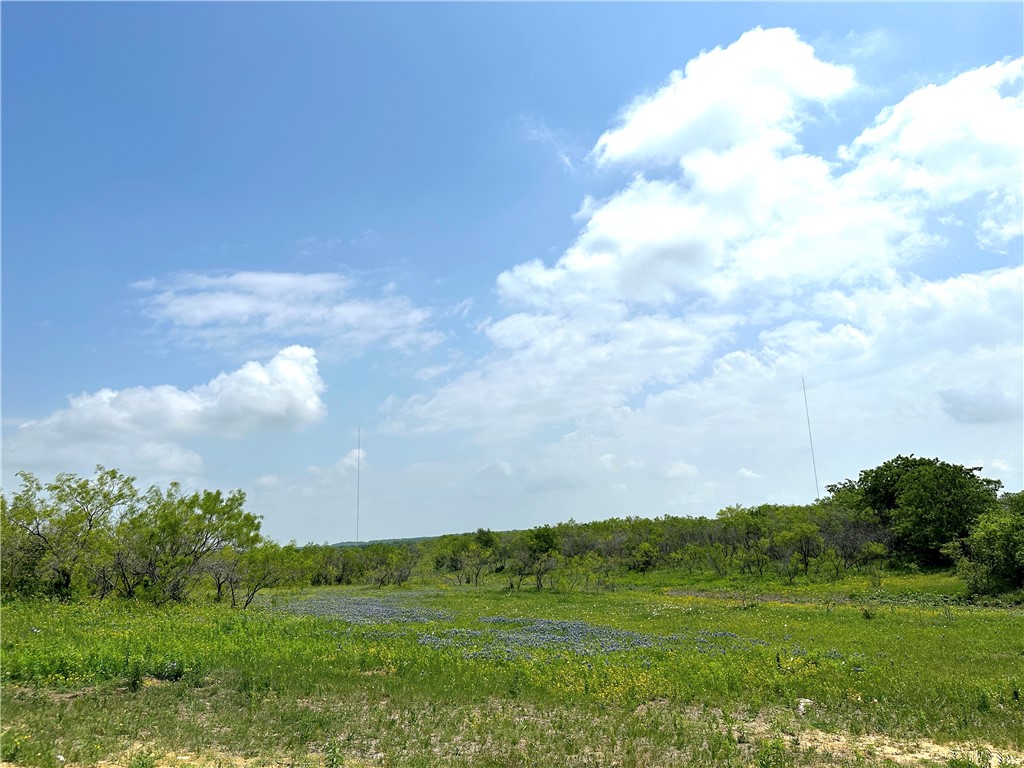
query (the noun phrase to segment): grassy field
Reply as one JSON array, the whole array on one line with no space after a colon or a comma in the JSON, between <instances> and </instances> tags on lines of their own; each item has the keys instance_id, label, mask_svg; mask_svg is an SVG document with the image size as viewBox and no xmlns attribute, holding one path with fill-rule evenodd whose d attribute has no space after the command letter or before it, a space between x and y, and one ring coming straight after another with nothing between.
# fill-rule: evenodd
<instances>
[{"instance_id":1,"label":"grassy field","mask_svg":"<svg viewBox=\"0 0 1024 768\"><path fill-rule=\"evenodd\" d=\"M1024 615L1019 608L981 608L949 604L957 589L955 579L939 576L888 577L882 590L872 589L863 578L822 585L686 584L663 574L643 577L637 584L602 593L510 592L486 586L392 590L337 588L269 595L255 610L241 612L205 603L154 608L137 604L8 602L2 606L2 758L6 764L41 766L113 764L138 768L157 765L462 766L884 765L929 764L966 767L1020 761L1024 735Z\"/></svg>"}]
</instances>

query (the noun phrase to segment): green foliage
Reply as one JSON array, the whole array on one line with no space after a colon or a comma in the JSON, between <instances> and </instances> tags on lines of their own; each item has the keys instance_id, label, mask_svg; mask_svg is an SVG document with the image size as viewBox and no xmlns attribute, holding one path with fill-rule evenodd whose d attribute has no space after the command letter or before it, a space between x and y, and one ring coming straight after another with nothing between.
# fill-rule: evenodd
<instances>
[{"instance_id":1,"label":"green foliage","mask_svg":"<svg viewBox=\"0 0 1024 768\"><path fill-rule=\"evenodd\" d=\"M482 574L494 564L494 548L498 539L488 531L481 529L474 535L456 535L439 537L432 545L434 570L444 575L447 580L456 585L467 584L478 584Z\"/></svg>"},{"instance_id":2,"label":"green foliage","mask_svg":"<svg viewBox=\"0 0 1024 768\"><path fill-rule=\"evenodd\" d=\"M149 750L141 750L133 755L129 760L126 768L156 768L157 762L153 753Z\"/></svg>"},{"instance_id":3,"label":"green foliage","mask_svg":"<svg viewBox=\"0 0 1024 768\"><path fill-rule=\"evenodd\" d=\"M155 487L140 496L132 478L99 466L93 479L62 473L45 486L30 473L20 473L22 486L9 502L4 496L2 507L2 587L5 595L41 594L67 600L79 595L142 597L157 603L184 600L207 574L217 558L215 579L220 590L230 574L230 553L242 553L259 543L259 518L244 511L245 494L238 490L225 497L219 490L186 494L174 483L165 491Z\"/></svg>"},{"instance_id":4,"label":"green foliage","mask_svg":"<svg viewBox=\"0 0 1024 768\"><path fill-rule=\"evenodd\" d=\"M550 586L554 586L553 573L565 559L560 554L556 528L546 525L526 531L509 532L501 538L497 555L503 564L501 568L509 589L520 589L524 581L529 577L533 576L535 587L538 591L542 589L546 577Z\"/></svg>"},{"instance_id":5,"label":"green foliage","mask_svg":"<svg viewBox=\"0 0 1024 768\"><path fill-rule=\"evenodd\" d=\"M244 493L186 492L177 484L138 493L132 479L100 467L92 480L62 474L49 486L24 473L20 492L2 499L0 530L4 543L0 574L3 595L46 595L67 600L77 596L141 598L159 604L184 601L205 583L214 601L246 608L260 592L275 586L369 584L379 588L413 582L459 586L501 582L512 592L529 583L538 591L590 591L664 572L695 579L736 580L752 584L768 580L790 587L813 582L836 583L853 573L866 575L872 588L879 591L886 567L934 566L954 562L972 594L994 594L1022 588L1021 494L1007 494L997 503L998 482L979 477L977 470L930 459L900 456L829 489L829 498L807 505L730 506L714 518L629 517L584 523L574 521L499 534L486 529L422 540L380 542L350 546L279 546L261 539L259 518L244 511Z\"/></svg>"},{"instance_id":6,"label":"green foliage","mask_svg":"<svg viewBox=\"0 0 1024 768\"><path fill-rule=\"evenodd\" d=\"M1003 494L998 505L980 516L966 540L951 547L947 551L957 559L957 570L963 576L970 592L974 594L997 594L1024 587L1024 492Z\"/></svg>"},{"instance_id":7,"label":"green foliage","mask_svg":"<svg viewBox=\"0 0 1024 768\"><path fill-rule=\"evenodd\" d=\"M953 757L946 761L945 768L989 768L993 763L995 757L988 749L979 749L972 752L959 751ZM999 764L1003 763L1000 759Z\"/></svg>"},{"instance_id":8,"label":"green foliage","mask_svg":"<svg viewBox=\"0 0 1024 768\"><path fill-rule=\"evenodd\" d=\"M2 575L11 577L10 583L4 582L4 590L40 591L64 600L93 588L104 594L110 589L109 555L114 526L119 519L132 514L139 501L133 479L97 465L95 478L91 480L63 472L45 486L29 472L17 473L23 484L11 501L4 504L4 559L11 558ZM32 576L39 583L31 586Z\"/></svg>"},{"instance_id":9,"label":"green foliage","mask_svg":"<svg viewBox=\"0 0 1024 768\"><path fill-rule=\"evenodd\" d=\"M530 530L527 535L526 539L526 543L528 550L530 556L536 558L558 551L558 546L556 534L556 530L547 524Z\"/></svg>"},{"instance_id":10,"label":"green foliage","mask_svg":"<svg viewBox=\"0 0 1024 768\"><path fill-rule=\"evenodd\" d=\"M653 569L657 564L659 557L659 551L649 542L643 541L634 549L631 558L630 567L634 570L644 573Z\"/></svg>"},{"instance_id":11,"label":"green foliage","mask_svg":"<svg viewBox=\"0 0 1024 768\"><path fill-rule=\"evenodd\" d=\"M349 585L361 582L366 576L367 564L363 547L341 547L325 545L308 545L302 548L302 555L306 562L311 584L315 586L332 585Z\"/></svg>"},{"instance_id":12,"label":"green foliage","mask_svg":"<svg viewBox=\"0 0 1024 768\"><path fill-rule=\"evenodd\" d=\"M476 544L483 550L494 550L498 545L498 540L496 535L489 529L479 528L474 536Z\"/></svg>"},{"instance_id":13,"label":"green foliage","mask_svg":"<svg viewBox=\"0 0 1024 768\"><path fill-rule=\"evenodd\" d=\"M813 574L817 578L826 581L838 581L841 577L844 571L844 564L835 549L828 548L815 557L811 564Z\"/></svg>"},{"instance_id":14,"label":"green foliage","mask_svg":"<svg viewBox=\"0 0 1024 768\"><path fill-rule=\"evenodd\" d=\"M950 558L943 548L952 542L967 537L977 518L995 506L1001 482L978 476L980 468L969 468L933 459L899 456L873 469L862 471L857 481L850 481L827 487L835 502L849 504L874 513L892 533L892 551L910 562L927 566L950 564Z\"/></svg>"},{"instance_id":15,"label":"green foliage","mask_svg":"<svg viewBox=\"0 0 1024 768\"><path fill-rule=\"evenodd\" d=\"M793 760L789 754L782 739L776 736L757 745L755 756L757 768L787 768L793 764Z\"/></svg>"},{"instance_id":16,"label":"green foliage","mask_svg":"<svg viewBox=\"0 0 1024 768\"><path fill-rule=\"evenodd\" d=\"M388 585L400 586L409 580L416 557L416 553L413 547L398 544L376 543L366 547L364 551L369 577L373 584L379 588Z\"/></svg>"},{"instance_id":17,"label":"green foliage","mask_svg":"<svg viewBox=\"0 0 1024 768\"><path fill-rule=\"evenodd\" d=\"M48 586L41 576L46 551L43 542L36 537L13 516L6 497L0 496L0 566L0 582L4 594L15 594L29 596L43 593Z\"/></svg>"},{"instance_id":18,"label":"green foliage","mask_svg":"<svg viewBox=\"0 0 1024 768\"><path fill-rule=\"evenodd\" d=\"M898 505L892 512L892 527L897 545L922 565L932 565L947 562L940 552L944 544L969 534L971 527L980 515L993 508L998 490L997 481L987 481L975 475L981 468L969 469L939 462L933 465L918 467L903 482L903 489L898 499Z\"/></svg>"},{"instance_id":19,"label":"green foliage","mask_svg":"<svg viewBox=\"0 0 1024 768\"><path fill-rule=\"evenodd\" d=\"M576 591L587 591L610 588L612 583L611 576L613 565L609 560L596 552L590 551L585 554L581 554L570 557L560 556L558 568L558 585L560 589L571 592Z\"/></svg>"},{"instance_id":20,"label":"green foliage","mask_svg":"<svg viewBox=\"0 0 1024 768\"><path fill-rule=\"evenodd\" d=\"M118 566L127 592L139 591L153 602L181 601L187 597L207 574L206 566L227 547L242 553L259 542L259 518L244 511L245 494L240 491L233 492L225 498L220 491L184 494L179 484L172 483L166 492L154 487L146 494L144 507L140 512L124 521L122 539L126 546Z\"/></svg>"},{"instance_id":21,"label":"green foliage","mask_svg":"<svg viewBox=\"0 0 1024 768\"><path fill-rule=\"evenodd\" d=\"M294 543L282 546L274 542L265 541L240 553L229 582L233 607L248 608L259 592L269 588L308 582L307 563Z\"/></svg>"},{"instance_id":22,"label":"green foliage","mask_svg":"<svg viewBox=\"0 0 1024 768\"><path fill-rule=\"evenodd\" d=\"M329 740L324 747L324 764L325 768L343 768L345 764L344 755L344 750L337 740Z\"/></svg>"}]
</instances>

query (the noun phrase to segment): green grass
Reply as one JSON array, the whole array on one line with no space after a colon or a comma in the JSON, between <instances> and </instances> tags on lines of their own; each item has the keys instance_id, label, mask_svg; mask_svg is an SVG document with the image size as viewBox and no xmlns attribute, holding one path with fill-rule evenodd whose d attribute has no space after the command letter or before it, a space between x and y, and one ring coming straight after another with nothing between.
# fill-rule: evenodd
<instances>
[{"instance_id":1,"label":"green grass","mask_svg":"<svg viewBox=\"0 0 1024 768\"><path fill-rule=\"evenodd\" d=\"M759 578L737 573L722 578L709 573L690 573L684 569L660 568L644 574L626 571L619 574L619 582L625 586L649 589L674 588L684 585L686 589L720 594L785 596L811 600L856 600L882 602L904 602L916 604L961 603L966 602L966 590L963 580L948 570L925 572L881 571L877 587L868 576L852 572L840 579L833 580L819 576L808 578L800 576L791 583L785 578L774 573L767 573Z\"/></svg>"},{"instance_id":2,"label":"green grass","mask_svg":"<svg viewBox=\"0 0 1024 768\"><path fill-rule=\"evenodd\" d=\"M1024 740L1024 616L1020 610L945 605L948 584L933 575L887 578L887 601L860 591L856 582L782 590L765 585L770 601L717 584L686 585L692 594L675 594L668 582L601 593L510 592L484 587L408 590L331 589L271 596L256 610L239 612L215 605L152 607L137 604L10 602L2 606L2 759L24 765L92 764L112 758L141 767L173 752L239 756L267 764L436 766L699 765L776 765L883 764L869 749L828 756L805 737L813 732L978 745L1020 753ZM299 615L279 609L290 603L330 609L331 602L396 608L393 621L357 624L332 615ZM523 627L582 632L584 645L608 636L610 645L585 654L561 641L521 645ZM811 700L802 716L797 713L799 699ZM534 620L573 622L567 625L533 624Z\"/></svg>"}]
</instances>

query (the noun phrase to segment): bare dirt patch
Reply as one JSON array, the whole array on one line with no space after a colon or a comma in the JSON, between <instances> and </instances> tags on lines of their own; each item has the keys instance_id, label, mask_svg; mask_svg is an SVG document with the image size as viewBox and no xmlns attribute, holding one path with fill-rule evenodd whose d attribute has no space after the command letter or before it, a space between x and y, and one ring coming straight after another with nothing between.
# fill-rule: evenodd
<instances>
[{"instance_id":1,"label":"bare dirt patch","mask_svg":"<svg viewBox=\"0 0 1024 768\"><path fill-rule=\"evenodd\" d=\"M910 743L902 743L881 735L852 736L848 734L830 734L819 731L810 730L799 733L799 746L814 747L819 753L852 758L861 755L894 762L900 765L913 766L929 762L942 763L952 758L968 756L976 763L981 763L984 755L991 766L1024 766L1024 753L997 749L990 745L978 744L942 744L920 739Z\"/></svg>"},{"instance_id":2,"label":"bare dirt patch","mask_svg":"<svg viewBox=\"0 0 1024 768\"><path fill-rule=\"evenodd\" d=\"M906 741L897 740L881 734L868 734L830 733L797 725L786 729L785 737L793 747L802 750L813 750L824 757L847 759L864 758L873 762L889 761L902 766L914 766L942 764L955 757L969 757L974 763L982 765L986 759L991 767L1024 766L1024 752L1010 749L1000 749L988 744L968 743L941 744L922 738ZM757 740L780 736L778 729L770 725L765 718L759 717L743 724L744 729Z\"/></svg>"},{"instance_id":3,"label":"bare dirt patch","mask_svg":"<svg viewBox=\"0 0 1024 768\"><path fill-rule=\"evenodd\" d=\"M134 747L114 759L101 761L95 764L94 768L131 768L144 765L148 768L275 768L279 766L296 766L295 759L267 757L247 758L240 756L217 752L210 752L201 754L179 751L160 754L144 747ZM346 756L341 763L342 768L366 768L375 764ZM321 766L325 763L323 755L311 754L307 760L302 761L297 765L310 766ZM17 764L0 760L0 768L22 768ZM74 763L61 763L63 768L78 768Z\"/></svg>"},{"instance_id":4,"label":"bare dirt patch","mask_svg":"<svg viewBox=\"0 0 1024 768\"><path fill-rule=\"evenodd\" d=\"M966 758L974 765L988 765L992 768L1024 767L1024 750L999 748L983 743L939 743L926 739L899 740L880 734L829 733L808 726L790 710L763 712L751 717L736 717L719 709L694 706L685 710L688 717L713 724L713 728L728 732L743 746L752 766L758 745L773 739L782 739L788 752L801 754L799 764L828 766L843 762L869 765L942 766L955 757ZM330 762L326 754L315 750L297 760L295 755L266 755L247 757L216 751L197 753L185 751L164 752L140 741L113 758L96 763L97 768L252 768L283 766L317 768ZM616 763L614 745L594 744L565 765L610 765ZM330 755L344 768L367 768L379 765L390 757L372 745L373 749L362 757L351 755ZM436 735L432 740L432 751L438 759L453 751L462 758L488 750L470 738L463 743L442 745ZM645 766L680 765L680 754L648 754ZM634 712L642 716L673 706L668 700L654 700L639 705ZM519 721L543 721L542 714L529 707L515 707L514 718ZM13 763L0 760L0 768L22 768ZM62 763L62 768L76 768L71 762ZM486 714L477 709L473 714L481 718ZM521 742L519 749L525 752L526 744Z\"/></svg>"}]
</instances>

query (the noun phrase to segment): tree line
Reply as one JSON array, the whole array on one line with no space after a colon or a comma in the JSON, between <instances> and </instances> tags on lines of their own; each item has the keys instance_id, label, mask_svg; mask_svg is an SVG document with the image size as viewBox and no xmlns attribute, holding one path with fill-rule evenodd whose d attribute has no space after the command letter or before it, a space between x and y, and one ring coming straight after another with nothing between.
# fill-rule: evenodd
<instances>
[{"instance_id":1,"label":"tree line","mask_svg":"<svg viewBox=\"0 0 1024 768\"><path fill-rule=\"evenodd\" d=\"M9 498L2 494L0 588L4 595L35 595L67 600L82 596L131 598L158 603L182 601L198 591L244 609L260 591L274 586L344 584L401 585L415 576L444 579L456 586L498 582L510 589L592 590L610 587L616 574L670 568L695 576L835 580L854 570L877 580L882 566L955 567L972 594L994 594L1024 588L1024 492L1000 494L1000 482L980 476L980 470L933 459L899 456L850 480L827 487L827 497L808 505L730 506L713 517L626 517L587 523L567 522L520 531L451 534L413 543L383 542L354 546L278 544L261 535L259 517L245 511L244 492L186 491L178 484L141 492L132 478L100 466L92 479L64 473L45 485L30 473L20 473L21 488Z\"/></svg>"},{"instance_id":2,"label":"tree line","mask_svg":"<svg viewBox=\"0 0 1024 768\"><path fill-rule=\"evenodd\" d=\"M607 584L612 574L626 568L640 573L668 566L695 576L764 578L837 580L852 570L878 580L882 565L927 568L955 567L971 594L996 594L1024 588L1024 492L1000 494L1001 482L980 476L980 470L933 459L899 456L875 468L861 472L857 479L827 486L828 496L810 505L731 506L719 511L715 519L667 516L653 519L634 517L587 523L572 522L497 535L487 531L439 538L432 542L434 569L456 584L477 582L482 571L503 574L508 587L587 588Z\"/></svg>"}]
</instances>

